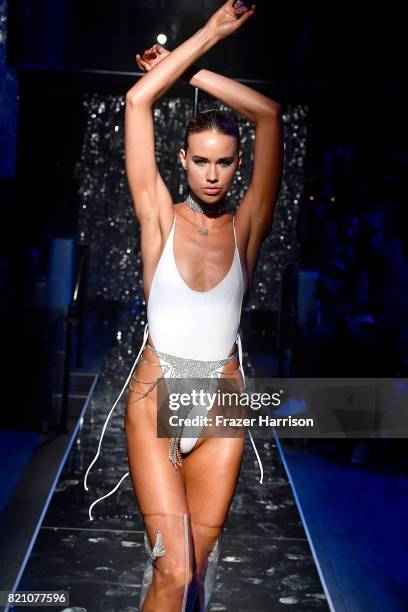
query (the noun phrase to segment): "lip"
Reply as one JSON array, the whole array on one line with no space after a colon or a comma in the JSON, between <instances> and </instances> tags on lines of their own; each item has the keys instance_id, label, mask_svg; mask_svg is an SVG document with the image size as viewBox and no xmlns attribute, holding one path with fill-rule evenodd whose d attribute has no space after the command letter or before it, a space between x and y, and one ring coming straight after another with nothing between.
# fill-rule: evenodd
<instances>
[{"instance_id":1,"label":"lip","mask_svg":"<svg viewBox=\"0 0 408 612\"><path fill-rule=\"evenodd\" d=\"M221 190L221 188L203 188L203 191L208 194L211 195L213 195L219 193Z\"/></svg>"}]
</instances>

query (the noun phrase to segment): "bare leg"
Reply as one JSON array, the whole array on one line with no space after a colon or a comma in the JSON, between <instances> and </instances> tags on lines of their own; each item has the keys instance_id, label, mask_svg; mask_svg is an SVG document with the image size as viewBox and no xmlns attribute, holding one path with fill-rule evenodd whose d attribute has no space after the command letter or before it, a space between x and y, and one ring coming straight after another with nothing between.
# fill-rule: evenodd
<instances>
[{"instance_id":1,"label":"bare leg","mask_svg":"<svg viewBox=\"0 0 408 612\"><path fill-rule=\"evenodd\" d=\"M244 438L216 438L200 439L194 449L188 454L183 456L183 468L176 470L168 458L168 438L157 438L157 389L153 389L146 397L136 402L137 395L129 393L125 414L125 428L127 440L129 470L137 502L145 523L145 542L148 559L141 592L141 606L142 611L183 612L206 609L215 581L217 558L217 545L237 483L244 447ZM151 381L158 372L151 366L140 363L137 378ZM133 388L145 390L141 385L135 384Z\"/></svg>"},{"instance_id":2,"label":"bare leg","mask_svg":"<svg viewBox=\"0 0 408 612\"><path fill-rule=\"evenodd\" d=\"M147 570L144 577L145 584L141 591L140 608L144 612L162 610L187 611L187 600L192 580L192 570L194 559L192 546L190 518L187 512L182 516L165 513L167 514L144 514L145 530L145 541L148 551Z\"/></svg>"},{"instance_id":3,"label":"bare leg","mask_svg":"<svg viewBox=\"0 0 408 612\"><path fill-rule=\"evenodd\" d=\"M187 611L189 592L193 580L194 570L194 557L190 518L186 496L183 470L176 470L168 458L168 438L157 438L156 419L157 410L155 393L151 393L140 401L133 403L134 398L130 393L125 414L125 427L128 452L129 470L135 494L145 527L145 542L148 558L141 593L140 601L143 612L182 612Z\"/></svg>"},{"instance_id":4,"label":"bare leg","mask_svg":"<svg viewBox=\"0 0 408 612\"><path fill-rule=\"evenodd\" d=\"M214 588L222 541L222 531L237 485L245 445L244 430L235 430L234 437L212 437L200 439L193 451L183 458L186 483L187 501L190 512L195 556L195 578L198 584L199 594L194 612L202 612L206 610ZM235 372L239 364L237 358L224 367L221 378L227 377L228 385L223 391L241 391L244 385L241 372ZM236 407L236 416L241 416ZM233 430L229 430L227 435L231 435ZM224 412L221 406L220 415Z\"/></svg>"},{"instance_id":5,"label":"bare leg","mask_svg":"<svg viewBox=\"0 0 408 612\"><path fill-rule=\"evenodd\" d=\"M199 605L196 609L200 611L206 610L214 585L216 574L219 550L221 543L221 534L237 484L244 450L244 438L216 438L212 437L204 440L190 453L183 458L187 495L187 501L190 512L195 557L194 561L195 575L199 588Z\"/></svg>"}]
</instances>

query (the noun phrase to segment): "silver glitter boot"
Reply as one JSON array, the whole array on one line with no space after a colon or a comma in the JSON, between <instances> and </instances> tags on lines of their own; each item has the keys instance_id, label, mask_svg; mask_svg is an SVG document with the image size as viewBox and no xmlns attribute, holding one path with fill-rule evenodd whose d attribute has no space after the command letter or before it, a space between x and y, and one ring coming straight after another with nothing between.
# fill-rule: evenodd
<instances>
[{"instance_id":1,"label":"silver glitter boot","mask_svg":"<svg viewBox=\"0 0 408 612\"><path fill-rule=\"evenodd\" d=\"M218 564L220 555L221 533L217 539L211 552L208 558L206 571L204 579L204 606L203 611L207 610L210 599L214 589L217 574Z\"/></svg>"},{"instance_id":2,"label":"silver glitter boot","mask_svg":"<svg viewBox=\"0 0 408 612\"><path fill-rule=\"evenodd\" d=\"M145 549L148 558L146 564L141 586L139 602L139 609L142 611L148 591L152 583L155 570L159 572L166 572L166 569L171 570L175 560L171 558L171 552L174 548L175 543L181 548L177 553L178 563L184 563L185 567L185 579L182 600L180 603L180 612L187 612L188 608L188 599L190 582L192 551L190 548L191 528L190 518L187 512L182 515L174 514L144 514L145 525L144 538ZM156 533L155 542L153 548L151 546L148 533L152 538ZM156 564L156 560L163 557L165 558Z\"/></svg>"},{"instance_id":3,"label":"silver glitter boot","mask_svg":"<svg viewBox=\"0 0 408 612\"><path fill-rule=\"evenodd\" d=\"M157 530L156 542L153 549L151 548L146 531L145 529L144 534L144 540L145 550L148 556L142 581L139 603L139 609L141 610L153 577L153 566L154 560L164 555L166 551L164 547L163 540L160 530Z\"/></svg>"}]
</instances>

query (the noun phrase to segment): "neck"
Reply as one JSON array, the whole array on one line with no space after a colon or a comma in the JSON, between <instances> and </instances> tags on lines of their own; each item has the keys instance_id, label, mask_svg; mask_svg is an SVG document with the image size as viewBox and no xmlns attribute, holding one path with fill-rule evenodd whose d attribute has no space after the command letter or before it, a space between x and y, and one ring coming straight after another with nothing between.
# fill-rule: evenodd
<instances>
[{"instance_id":1,"label":"neck","mask_svg":"<svg viewBox=\"0 0 408 612\"><path fill-rule=\"evenodd\" d=\"M214 217L219 216L226 213L227 211L226 203L224 198L214 204L209 204L204 202L195 196L190 192L186 199L185 203L193 210L194 210L209 217Z\"/></svg>"}]
</instances>

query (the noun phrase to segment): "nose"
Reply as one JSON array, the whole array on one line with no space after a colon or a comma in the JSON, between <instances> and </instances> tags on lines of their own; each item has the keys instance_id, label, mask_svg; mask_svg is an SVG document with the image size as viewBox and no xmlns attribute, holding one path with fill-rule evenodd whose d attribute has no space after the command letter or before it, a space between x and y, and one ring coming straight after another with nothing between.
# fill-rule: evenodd
<instances>
[{"instance_id":1,"label":"nose","mask_svg":"<svg viewBox=\"0 0 408 612\"><path fill-rule=\"evenodd\" d=\"M217 170L216 166L210 165L207 175L207 181L211 183L215 183L218 181L218 177Z\"/></svg>"}]
</instances>

